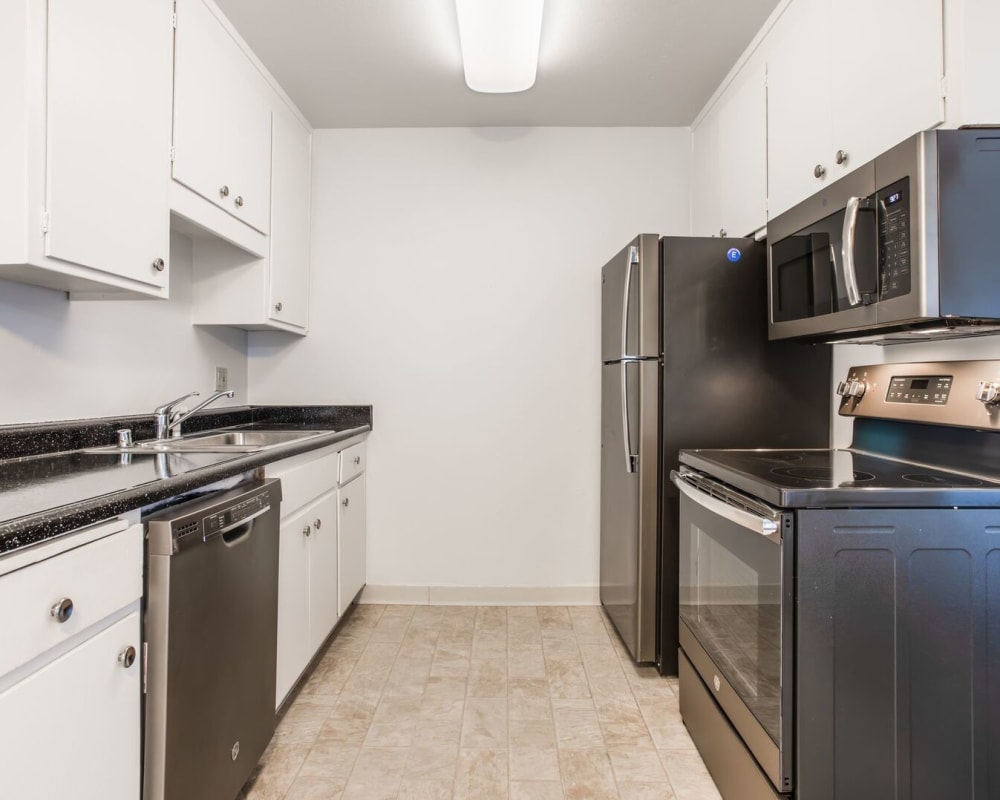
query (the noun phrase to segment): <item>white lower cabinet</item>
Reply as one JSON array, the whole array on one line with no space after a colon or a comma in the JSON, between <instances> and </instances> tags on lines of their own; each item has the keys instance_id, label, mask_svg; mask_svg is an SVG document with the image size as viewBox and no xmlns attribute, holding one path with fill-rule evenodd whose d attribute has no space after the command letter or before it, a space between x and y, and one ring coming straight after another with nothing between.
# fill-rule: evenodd
<instances>
[{"instance_id":1,"label":"white lower cabinet","mask_svg":"<svg viewBox=\"0 0 1000 800\"><path fill-rule=\"evenodd\" d=\"M353 473L344 463L363 469L365 446L362 442L346 448L337 445L281 461L267 467L267 476L281 478L283 500L279 552L278 621L276 684L276 707L280 706L365 582L365 482L363 472ZM339 484L338 477L349 474L352 478L348 484Z\"/></svg>"},{"instance_id":2,"label":"white lower cabinet","mask_svg":"<svg viewBox=\"0 0 1000 800\"><path fill-rule=\"evenodd\" d=\"M0 797L22 800L51 800L58 797L79 800L135 800L139 797L141 756L139 728L141 687L141 668L138 657L127 669L119 658L128 647L138 648L140 640L140 614L137 610L85 641L0 694Z\"/></svg>"},{"instance_id":3,"label":"white lower cabinet","mask_svg":"<svg viewBox=\"0 0 1000 800\"><path fill-rule=\"evenodd\" d=\"M138 800L140 793L142 664L141 660L140 601L142 590L142 526L115 519L5 557L0 564L0 766L0 797L21 800L49 800L66 797L75 800Z\"/></svg>"},{"instance_id":4,"label":"white lower cabinet","mask_svg":"<svg viewBox=\"0 0 1000 800\"><path fill-rule=\"evenodd\" d=\"M366 583L366 475L362 473L346 485L340 487L337 492L337 520L339 548L338 568L339 572L339 593L338 612L342 615Z\"/></svg>"}]
</instances>

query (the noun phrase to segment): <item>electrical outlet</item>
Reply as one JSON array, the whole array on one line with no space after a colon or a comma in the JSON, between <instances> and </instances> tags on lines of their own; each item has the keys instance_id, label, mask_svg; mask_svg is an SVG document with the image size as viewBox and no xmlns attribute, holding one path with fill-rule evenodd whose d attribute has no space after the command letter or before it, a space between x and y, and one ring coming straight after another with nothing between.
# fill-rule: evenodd
<instances>
[{"instance_id":1,"label":"electrical outlet","mask_svg":"<svg viewBox=\"0 0 1000 800\"><path fill-rule=\"evenodd\" d=\"M215 369L215 391L228 391L228 370L226 367L218 366Z\"/></svg>"}]
</instances>

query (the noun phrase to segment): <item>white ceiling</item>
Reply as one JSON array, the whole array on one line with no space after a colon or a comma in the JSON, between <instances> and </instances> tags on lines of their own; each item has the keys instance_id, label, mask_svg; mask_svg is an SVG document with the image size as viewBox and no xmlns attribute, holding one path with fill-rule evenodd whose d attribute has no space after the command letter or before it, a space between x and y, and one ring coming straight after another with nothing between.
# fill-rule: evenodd
<instances>
[{"instance_id":1,"label":"white ceiling","mask_svg":"<svg viewBox=\"0 0 1000 800\"><path fill-rule=\"evenodd\" d=\"M464 86L454 0L217 0L218 4L315 128L466 126L689 126L779 0L545 0L538 80L531 90L513 95L480 95Z\"/></svg>"}]
</instances>

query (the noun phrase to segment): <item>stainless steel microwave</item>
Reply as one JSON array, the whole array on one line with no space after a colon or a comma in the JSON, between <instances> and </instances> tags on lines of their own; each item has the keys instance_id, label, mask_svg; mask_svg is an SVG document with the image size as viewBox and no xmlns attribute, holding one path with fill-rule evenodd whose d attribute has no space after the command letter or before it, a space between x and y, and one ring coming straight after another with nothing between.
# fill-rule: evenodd
<instances>
[{"instance_id":1,"label":"stainless steel microwave","mask_svg":"<svg viewBox=\"0 0 1000 800\"><path fill-rule=\"evenodd\" d=\"M848 174L768 223L769 338L888 343L1000 332L1000 128L924 131Z\"/></svg>"}]
</instances>

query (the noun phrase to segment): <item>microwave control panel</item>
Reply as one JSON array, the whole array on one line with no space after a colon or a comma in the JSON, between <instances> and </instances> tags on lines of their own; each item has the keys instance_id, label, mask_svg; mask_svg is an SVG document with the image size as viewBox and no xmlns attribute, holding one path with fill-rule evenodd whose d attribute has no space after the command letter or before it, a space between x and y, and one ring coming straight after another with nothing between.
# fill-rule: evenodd
<instances>
[{"instance_id":1,"label":"microwave control panel","mask_svg":"<svg viewBox=\"0 0 1000 800\"><path fill-rule=\"evenodd\" d=\"M876 196L879 222L879 245L880 301L906 295L910 292L910 247L911 221L909 179L906 178L879 191Z\"/></svg>"}]
</instances>

